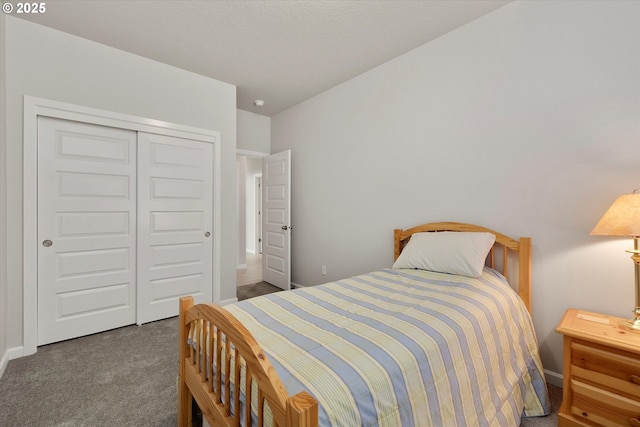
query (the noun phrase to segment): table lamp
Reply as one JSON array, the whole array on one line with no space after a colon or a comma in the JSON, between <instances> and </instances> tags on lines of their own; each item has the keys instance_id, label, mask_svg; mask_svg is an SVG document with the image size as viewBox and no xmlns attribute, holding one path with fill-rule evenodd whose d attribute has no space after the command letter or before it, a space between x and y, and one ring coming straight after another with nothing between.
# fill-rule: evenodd
<instances>
[{"instance_id":1,"label":"table lamp","mask_svg":"<svg viewBox=\"0 0 640 427\"><path fill-rule=\"evenodd\" d=\"M635 268L635 301L634 318L620 322L619 326L628 330L640 333L640 252L639 248L640 228L640 190L634 190L633 194L626 194L618 197L597 224L589 235L620 236L634 237L634 249L625 251L632 254L631 259L633 260Z\"/></svg>"}]
</instances>

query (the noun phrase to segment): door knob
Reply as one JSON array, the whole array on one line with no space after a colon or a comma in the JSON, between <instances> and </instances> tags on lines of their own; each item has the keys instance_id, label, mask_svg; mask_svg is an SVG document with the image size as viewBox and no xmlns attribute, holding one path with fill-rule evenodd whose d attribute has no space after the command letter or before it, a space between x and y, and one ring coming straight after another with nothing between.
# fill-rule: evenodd
<instances>
[{"instance_id":1,"label":"door knob","mask_svg":"<svg viewBox=\"0 0 640 427\"><path fill-rule=\"evenodd\" d=\"M283 230L291 229L292 227L285 225L284 225L280 228Z\"/></svg>"},{"instance_id":2,"label":"door knob","mask_svg":"<svg viewBox=\"0 0 640 427\"><path fill-rule=\"evenodd\" d=\"M208 231L204 233L205 238L206 237L208 237L212 234Z\"/></svg>"},{"instance_id":3,"label":"door knob","mask_svg":"<svg viewBox=\"0 0 640 427\"><path fill-rule=\"evenodd\" d=\"M42 241L42 245L45 247L51 247L53 244L52 240L47 240L49 239Z\"/></svg>"}]
</instances>

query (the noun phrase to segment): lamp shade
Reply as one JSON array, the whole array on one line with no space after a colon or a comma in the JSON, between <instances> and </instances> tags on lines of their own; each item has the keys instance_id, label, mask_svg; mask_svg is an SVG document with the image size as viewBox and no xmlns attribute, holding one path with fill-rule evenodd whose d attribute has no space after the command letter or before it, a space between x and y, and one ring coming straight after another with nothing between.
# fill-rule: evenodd
<instances>
[{"instance_id":1,"label":"lamp shade","mask_svg":"<svg viewBox=\"0 0 640 427\"><path fill-rule=\"evenodd\" d=\"M635 193L619 196L606 212L591 232L590 235L626 236L640 237L640 193Z\"/></svg>"}]
</instances>

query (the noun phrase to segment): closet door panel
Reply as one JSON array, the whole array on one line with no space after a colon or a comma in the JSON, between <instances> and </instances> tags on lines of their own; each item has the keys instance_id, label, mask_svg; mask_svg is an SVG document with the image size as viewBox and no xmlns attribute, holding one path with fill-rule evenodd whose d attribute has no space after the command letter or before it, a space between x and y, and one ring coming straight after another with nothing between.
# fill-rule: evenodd
<instances>
[{"instance_id":1,"label":"closet door panel","mask_svg":"<svg viewBox=\"0 0 640 427\"><path fill-rule=\"evenodd\" d=\"M40 117L38 121L38 334L38 346L135 323L136 315L136 132L64 120Z\"/></svg>"},{"instance_id":2,"label":"closet door panel","mask_svg":"<svg viewBox=\"0 0 640 427\"><path fill-rule=\"evenodd\" d=\"M185 295L193 295L196 302L210 302L212 298L212 238L213 144L193 140L143 133L138 134L138 324L178 315L178 298Z\"/></svg>"}]
</instances>

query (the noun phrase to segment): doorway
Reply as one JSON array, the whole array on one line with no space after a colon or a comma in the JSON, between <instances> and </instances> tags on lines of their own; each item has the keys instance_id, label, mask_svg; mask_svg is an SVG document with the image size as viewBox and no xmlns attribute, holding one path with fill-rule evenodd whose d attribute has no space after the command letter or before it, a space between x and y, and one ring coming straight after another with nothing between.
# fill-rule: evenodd
<instances>
[{"instance_id":1,"label":"doorway","mask_svg":"<svg viewBox=\"0 0 640 427\"><path fill-rule=\"evenodd\" d=\"M247 254L260 254L262 270L260 280L284 289L290 289L291 283L290 251L291 247L290 201L291 175L291 149L270 155L249 155L238 150L237 155L238 232L239 237L238 252L238 269L248 269ZM254 202L257 198L254 193L259 191L263 194L258 207ZM261 228L252 226L258 221L262 222ZM262 179L255 179L260 173ZM256 241L262 244L253 245ZM257 186L251 184L259 182Z\"/></svg>"},{"instance_id":2,"label":"doorway","mask_svg":"<svg viewBox=\"0 0 640 427\"><path fill-rule=\"evenodd\" d=\"M262 158L267 154L257 153L248 154L238 150L237 159L238 195L238 222L239 230L237 278L237 286L259 283L263 280L262 273L262 193L261 189L262 171Z\"/></svg>"}]
</instances>

